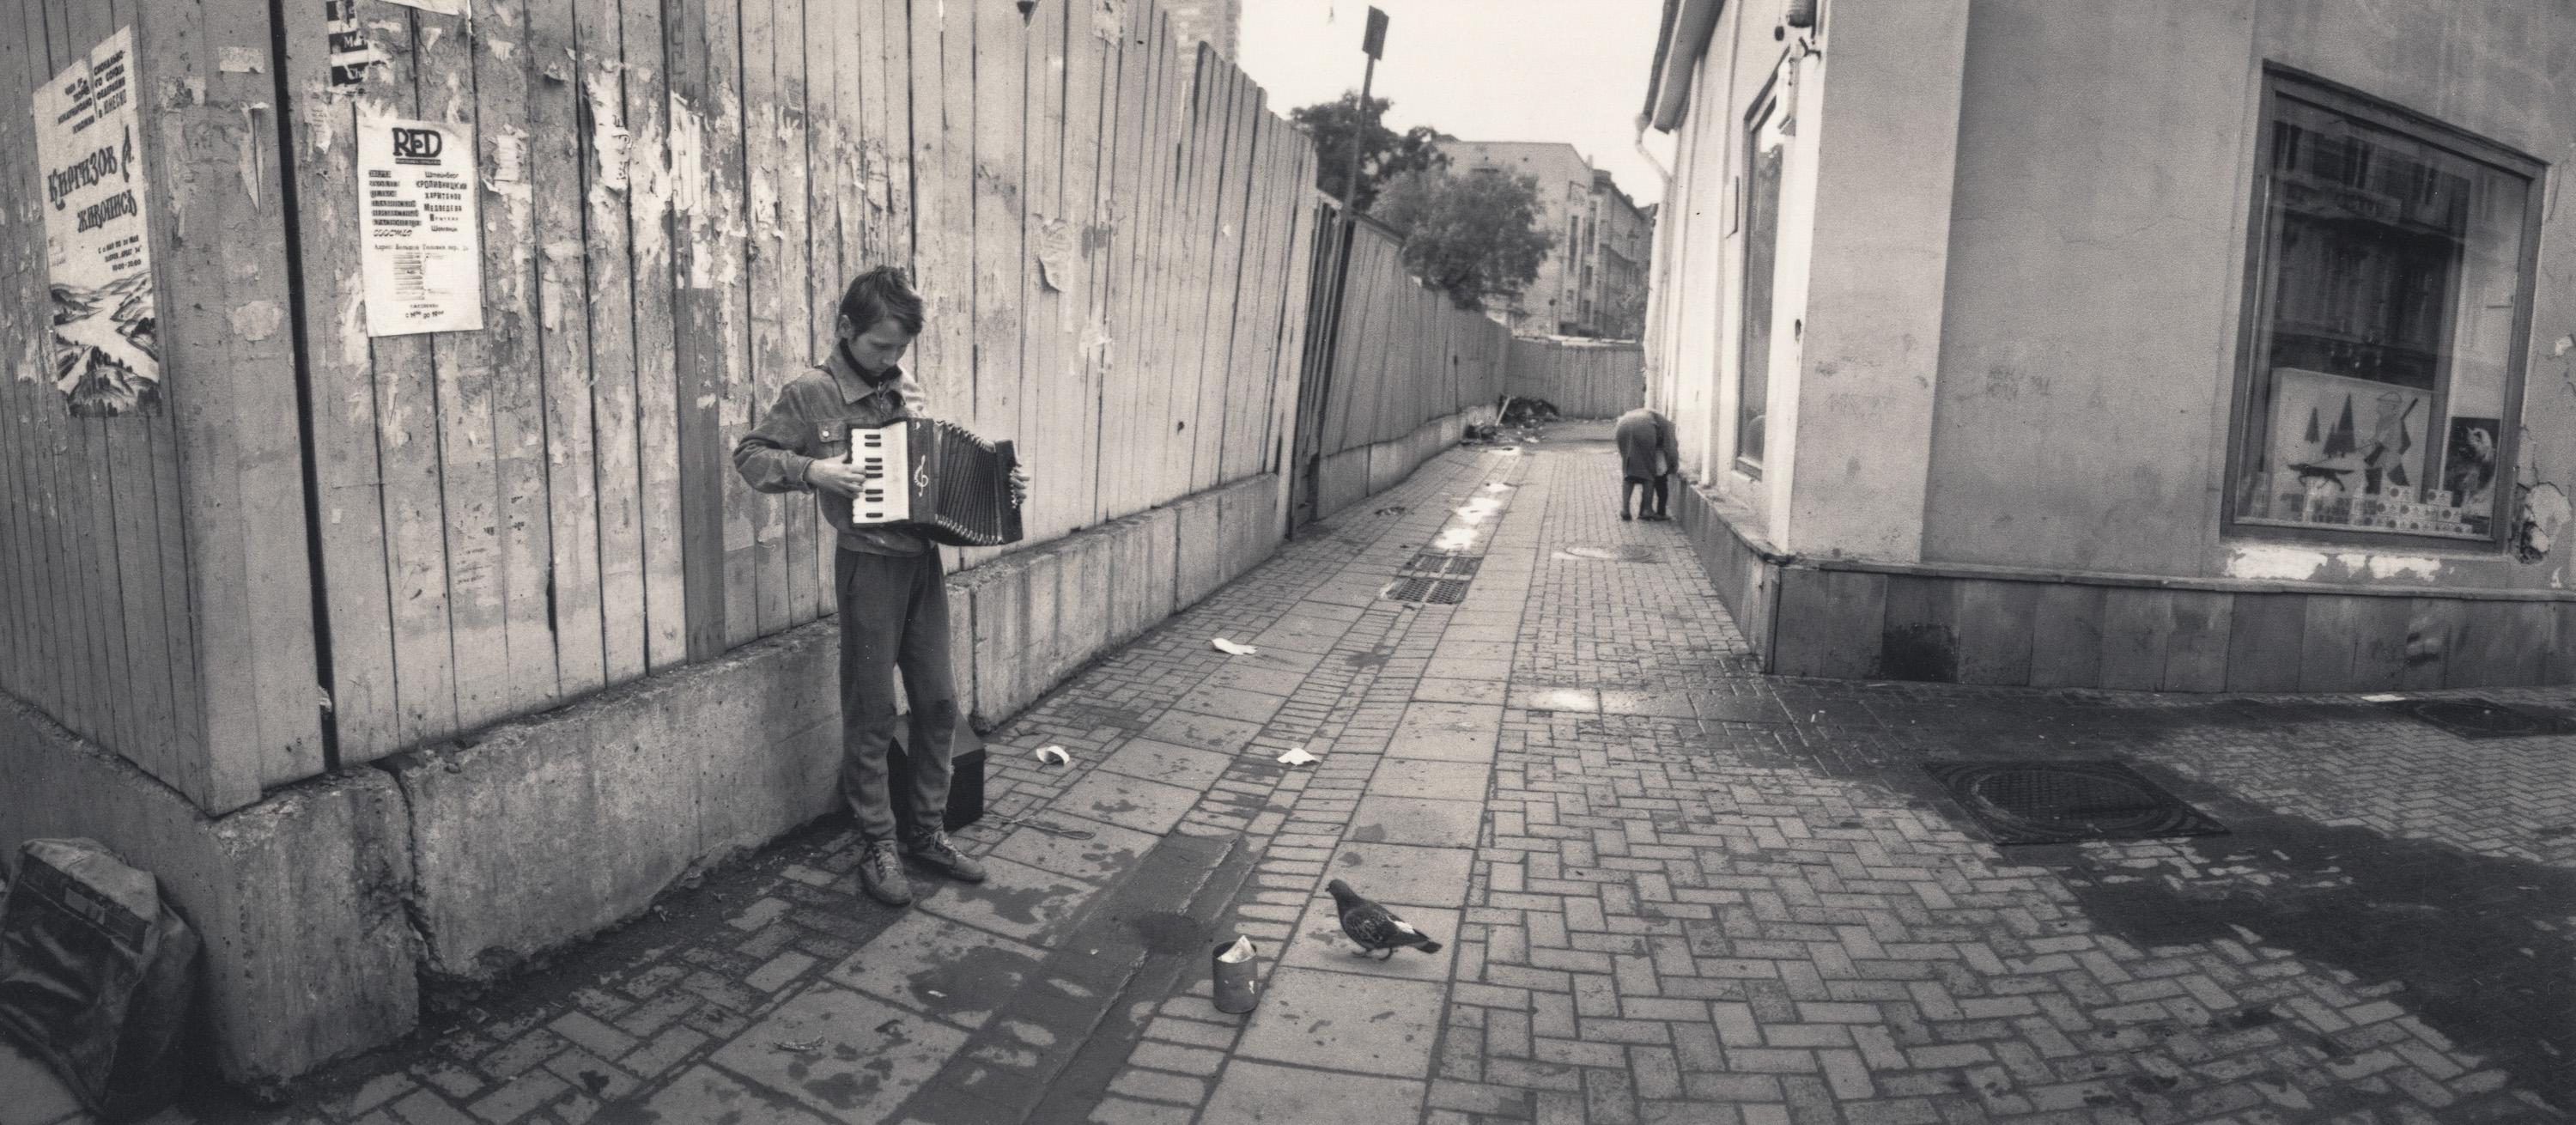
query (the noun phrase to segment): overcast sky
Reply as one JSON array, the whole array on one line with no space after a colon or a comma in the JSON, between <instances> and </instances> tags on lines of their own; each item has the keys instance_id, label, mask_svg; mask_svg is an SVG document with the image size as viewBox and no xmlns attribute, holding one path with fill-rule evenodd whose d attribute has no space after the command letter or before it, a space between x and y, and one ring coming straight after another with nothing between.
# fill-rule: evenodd
<instances>
[{"instance_id":1,"label":"overcast sky","mask_svg":"<svg viewBox=\"0 0 2576 1125\"><path fill-rule=\"evenodd\" d=\"M1394 100L1387 124L1399 130L1424 123L1466 140L1560 141L1572 144L1642 205L1661 198L1660 177L1635 148L1635 120L1643 101L1661 13L1661 0L1374 0L1391 17L1389 35L1372 94ZM1359 51L1369 0L1243 0L1239 65L1268 92L1271 107L1280 113L1358 89L1366 57ZM1670 160L1669 139L1654 133L1657 159Z\"/></svg>"}]
</instances>

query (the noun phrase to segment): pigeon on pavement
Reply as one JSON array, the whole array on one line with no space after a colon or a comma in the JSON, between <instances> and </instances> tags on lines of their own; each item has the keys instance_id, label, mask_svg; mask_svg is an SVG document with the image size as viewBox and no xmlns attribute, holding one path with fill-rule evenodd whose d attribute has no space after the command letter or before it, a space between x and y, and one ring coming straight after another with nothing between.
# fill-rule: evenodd
<instances>
[{"instance_id":1,"label":"pigeon on pavement","mask_svg":"<svg viewBox=\"0 0 2576 1125\"><path fill-rule=\"evenodd\" d=\"M1342 931L1359 947L1361 955L1383 950L1382 960L1390 959L1397 949L1415 947L1426 953L1438 953L1443 945L1395 916L1383 906L1360 895L1341 880L1335 878L1327 886L1336 901Z\"/></svg>"}]
</instances>

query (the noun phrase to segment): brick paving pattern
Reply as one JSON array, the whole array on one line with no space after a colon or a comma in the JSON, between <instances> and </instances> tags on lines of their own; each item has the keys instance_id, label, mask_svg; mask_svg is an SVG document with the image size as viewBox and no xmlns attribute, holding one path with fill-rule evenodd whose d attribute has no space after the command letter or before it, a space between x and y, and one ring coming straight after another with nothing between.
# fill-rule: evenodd
<instances>
[{"instance_id":1,"label":"brick paving pattern","mask_svg":"<svg viewBox=\"0 0 2576 1125\"><path fill-rule=\"evenodd\" d=\"M720 872L658 913L390 1051L337 1068L285 1110L204 1107L170 1119L424 1125L452 1122L1545 1122L1907 1125L1964 1122L2459 1122L2559 1120L2576 1091L2576 738L2466 741L2347 698L2234 699L1762 678L1678 531L1615 518L1615 462L1595 427L1523 451L1454 450L1074 680L992 735L991 816L960 839L994 869L982 889L920 881L913 911L888 911L857 896L855 840L828 824ZM2124 760L2231 829L2194 839L1999 847L1977 837L1923 765L1927 760ZM1355 957L1319 887L1339 876L1447 944L1381 961ZM1393 603L1380 592L1426 548L1483 559L1460 605ZM1206 978L1210 944L1239 932L1261 947L1262 996L1248 1017L1216 1012ZM1051 743L1072 753L1071 767L1041 766L1030 752ZM1261 651L1230 658L1207 644L1222 634ZM1301 745L1322 761L1295 769L1274 758ZM2483 693L2550 707L2565 693Z\"/></svg>"}]
</instances>

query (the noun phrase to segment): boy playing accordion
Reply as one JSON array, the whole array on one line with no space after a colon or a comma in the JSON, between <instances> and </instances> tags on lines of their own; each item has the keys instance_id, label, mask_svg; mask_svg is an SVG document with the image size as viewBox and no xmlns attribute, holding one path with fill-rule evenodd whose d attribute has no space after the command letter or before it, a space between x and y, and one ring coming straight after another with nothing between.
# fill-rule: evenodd
<instances>
[{"instance_id":1,"label":"boy playing accordion","mask_svg":"<svg viewBox=\"0 0 2576 1125\"><path fill-rule=\"evenodd\" d=\"M938 548L915 532L887 526L853 526L851 500L870 477L848 460L852 429L872 429L918 414L925 394L897 363L923 327L923 303L897 268L878 266L851 282L839 304L835 346L828 362L790 379L762 421L732 451L737 471L758 492L814 492L837 539L835 590L839 621L843 756L839 783L865 844L860 878L868 894L889 905L906 905L913 899L902 855L960 881L981 882L985 869L952 846L939 822L951 779L950 748L961 716L951 665L948 607ZM889 787L888 749L898 726L892 673L900 668L911 712L911 805L924 821L900 842ZM1015 469L1011 478L1013 498L1025 501L1027 478Z\"/></svg>"}]
</instances>

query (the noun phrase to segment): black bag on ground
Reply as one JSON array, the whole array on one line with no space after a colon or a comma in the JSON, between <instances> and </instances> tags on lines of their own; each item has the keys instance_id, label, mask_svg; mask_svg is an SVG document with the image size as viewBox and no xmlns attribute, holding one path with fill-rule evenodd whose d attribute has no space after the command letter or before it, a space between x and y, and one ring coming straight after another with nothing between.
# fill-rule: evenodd
<instances>
[{"instance_id":1,"label":"black bag on ground","mask_svg":"<svg viewBox=\"0 0 2576 1125\"><path fill-rule=\"evenodd\" d=\"M946 831L955 832L981 819L984 814L986 750L983 741L961 716L952 743L952 773L947 807L941 820ZM922 822L912 806L910 764L906 744L911 732L907 729L898 733L888 749L890 798L900 831L908 837Z\"/></svg>"},{"instance_id":2,"label":"black bag on ground","mask_svg":"<svg viewBox=\"0 0 2576 1125\"><path fill-rule=\"evenodd\" d=\"M91 840L28 840L0 910L0 1030L49 1066L91 1112L112 1121L146 1116L175 1101L190 1069L182 1043L190 1020L199 937L160 896L157 880Z\"/></svg>"}]
</instances>

